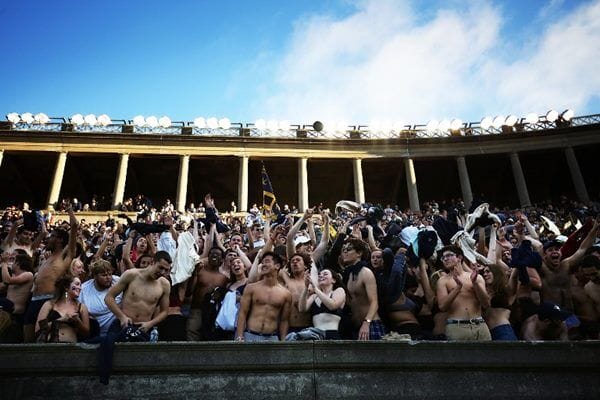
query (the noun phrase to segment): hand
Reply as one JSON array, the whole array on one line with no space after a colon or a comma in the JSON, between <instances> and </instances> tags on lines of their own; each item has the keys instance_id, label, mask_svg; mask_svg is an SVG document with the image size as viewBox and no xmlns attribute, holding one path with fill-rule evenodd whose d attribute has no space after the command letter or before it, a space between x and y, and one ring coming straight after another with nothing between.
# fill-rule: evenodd
<instances>
[{"instance_id":1,"label":"hand","mask_svg":"<svg viewBox=\"0 0 600 400\"><path fill-rule=\"evenodd\" d=\"M363 321L359 330L358 336L358 340L366 341L369 340L369 331L370 325L368 322L364 321Z\"/></svg>"},{"instance_id":2,"label":"hand","mask_svg":"<svg viewBox=\"0 0 600 400\"><path fill-rule=\"evenodd\" d=\"M124 328L128 326L133 324L133 323L132 319L126 316L123 316L125 317L119 319L120 323L122 328Z\"/></svg>"},{"instance_id":3,"label":"hand","mask_svg":"<svg viewBox=\"0 0 600 400\"><path fill-rule=\"evenodd\" d=\"M149 322L144 322L139 325L139 326L141 330L147 333L148 332L152 329L153 325Z\"/></svg>"},{"instance_id":4,"label":"hand","mask_svg":"<svg viewBox=\"0 0 600 400\"><path fill-rule=\"evenodd\" d=\"M453 278L455 282L456 283L459 290L462 289L463 284L461 280L455 275L453 275Z\"/></svg>"},{"instance_id":5,"label":"hand","mask_svg":"<svg viewBox=\"0 0 600 400\"><path fill-rule=\"evenodd\" d=\"M211 194L210 193L206 195L204 199L205 201L205 208L215 208L215 204L214 199L213 199Z\"/></svg>"},{"instance_id":6,"label":"hand","mask_svg":"<svg viewBox=\"0 0 600 400\"><path fill-rule=\"evenodd\" d=\"M303 216L303 217L305 220L309 220L312 217L314 210L313 208L308 208L305 212Z\"/></svg>"},{"instance_id":7,"label":"hand","mask_svg":"<svg viewBox=\"0 0 600 400\"><path fill-rule=\"evenodd\" d=\"M326 209L321 212L322 222L323 220L323 225L330 223L330 220L329 211L330 210Z\"/></svg>"},{"instance_id":8,"label":"hand","mask_svg":"<svg viewBox=\"0 0 600 400\"><path fill-rule=\"evenodd\" d=\"M475 269L473 269L470 276L471 282L474 283L477 281L478 273L479 272Z\"/></svg>"},{"instance_id":9,"label":"hand","mask_svg":"<svg viewBox=\"0 0 600 400\"><path fill-rule=\"evenodd\" d=\"M311 283L311 278L310 273L309 271L305 271L304 276L305 283L305 287L308 289Z\"/></svg>"}]
</instances>

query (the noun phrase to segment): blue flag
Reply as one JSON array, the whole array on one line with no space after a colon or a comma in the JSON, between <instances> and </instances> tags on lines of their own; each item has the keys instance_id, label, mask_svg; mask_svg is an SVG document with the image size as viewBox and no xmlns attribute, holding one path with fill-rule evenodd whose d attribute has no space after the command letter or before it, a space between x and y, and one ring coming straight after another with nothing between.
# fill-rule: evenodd
<instances>
[{"instance_id":1,"label":"blue flag","mask_svg":"<svg viewBox=\"0 0 600 400\"><path fill-rule=\"evenodd\" d=\"M263 192L263 209L273 210L276 204L276 197L264 164L262 166L261 177Z\"/></svg>"}]
</instances>

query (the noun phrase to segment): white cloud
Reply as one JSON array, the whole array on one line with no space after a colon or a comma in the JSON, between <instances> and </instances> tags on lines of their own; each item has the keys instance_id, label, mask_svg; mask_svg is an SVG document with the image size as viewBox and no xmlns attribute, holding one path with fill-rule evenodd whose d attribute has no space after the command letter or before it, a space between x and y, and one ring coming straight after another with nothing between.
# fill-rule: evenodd
<instances>
[{"instance_id":1,"label":"white cloud","mask_svg":"<svg viewBox=\"0 0 600 400\"><path fill-rule=\"evenodd\" d=\"M589 99L600 91L600 1L582 7L546 29L538 41L524 41L519 52L528 56L521 60L506 59L507 47L502 36L502 10L486 2L471 2L468 10L440 9L431 20L425 20L406 2L372 0L358 3L356 12L342 19L324 16L306 17L298 21L287 52L278 68L272 93L261 107L268 114L300 122L310 122L315 119L342 119L356 123L366 123L372 118L393 120L400 119L413 123L424 122L431 118L445 118L478 119L486 113L506 114L511 113L543 112L549 107L574 107L577 111L583 108Z\"/></svg>"}]
</instances>

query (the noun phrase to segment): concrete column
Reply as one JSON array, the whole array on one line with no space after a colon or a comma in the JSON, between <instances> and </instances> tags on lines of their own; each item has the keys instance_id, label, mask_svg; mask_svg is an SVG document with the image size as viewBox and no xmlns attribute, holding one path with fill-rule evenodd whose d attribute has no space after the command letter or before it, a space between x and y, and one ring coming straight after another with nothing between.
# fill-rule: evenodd
<instances>
[{"instance_id":1,"label":"concrete column","mask_svg":"<svg viewBox=\"0 0 600 400\"><path fill-rule=\"evenodd\" d=\"M519 158L518 153L514 152L510 154L511 164L514 178L521 207L531 206L531 204L527 187L525 179L520 162Z\"/></svg>"},{"instance_id":2,"label":"concrete column","mask_svg":"<svg viewBox=\"0 0 600 400\"><path fill-rule=\"evenodd\" d=\"M354 159L353 162L354 191L355 193L355 201L361 204L365 203L365 194L363 177L362 168L362 159Z\"/></svg>"},{"instance_id":3,"label":"concrete column","mask_svg":"<svg viewBox=\"0 0 600 400\"><path fill-rule=\"evenodd\" d=\"M67 157L67 152L61 152L58 157L52 182L47 203L47 207L50 211L54 209L54 205L58 202L63 179L64 173Z\"/></svg>"},{"instance_id":4,"label":"concrete column","mask_svg":"<svg viewBox=\"0 0 600 400\"><path fill-rule=\"evenodd\" d=\"M117 209L119 205L123 203L127 175L129 154L121 154L120 159L117 178L115 182L115 186L113 194L113 201L112 208Z\"/></svg>"},{"instance_id":5,"label":"concrete column","mask_svg":"<svg viewBox=\"0 0 600 400\"><path fill-rule=\"evenodd\" d=\"M571 175L575 188L576 194L580 202L589 203L590 201L589 195L586 187L585 182L579 167L574 151L572 147L568 147L564 150Z\"/></svg>"},{"instance_id":6,"label":"concrete column","mask_svg":"<svg viewBox=\"0 0 600 400\"><path fill-rule=\"evenodd\" d=\"M187 196L187 191L189 171L189 165L190 155L181 155L180 158L180 167L179 171L177 191L176 206L177 210L181 212L185 212L185 208Z\"/></svg>"},{"instance_id":7,"label":"concrete column","mask_svg":"<svg viewBox=\"0 0 600 400\"><path fill-rule=\"evenodd\" d=\"M298 161L298 178L299 176L298 185L298 191L299 195L298 204L298 210L302 213L309 208L308 181L307 162L307 158L300 158Z\"/></svg>"},{"instance_id":8,"label":"concrete column","mask_svg":"<svg viewBox=\"0 0 600 400\"><path fill-rule=\"evenodd\" d=\"M246 212L248 209L248 172L249 156L243 156L239 158L239 167L238 192L238 210L241 212Z\"/></svg>"},{"instance_id":9,"label":"concrete column","mask_svg":"<svg viewBox=\"0 0 600 400\"><path fill-rule=\"evenodd\" d=\"M0 150L0 167L1 165L3 160L3 156L4 150Z\"/></svg>"},{"instance_id":10,"label":"concrete column","mask_svg":"<svg viewBox=\"0 0 600 400\"><path fill-rule=\"evenodd\" d=\"M420 211L420 205L418 195L416 176L414 166L413 160L410 158L404 158L404 165L406 174L407 184L407 188L409 196L409 205L411 210L416 211Z\"/></svg>"},{"instance_id":11,"label":"concrete column","mask_svg":"<svg viewBox=\"0 0 600 400\"><path fill-rule=\"evenodd\" d=\"M464 156L460 156L456 158L458 168L459 178L460 183L461 187L462 197L465 204L466 209L470 208L473 198L472 191L466 161Z\"/></svg>"}]
</instances>

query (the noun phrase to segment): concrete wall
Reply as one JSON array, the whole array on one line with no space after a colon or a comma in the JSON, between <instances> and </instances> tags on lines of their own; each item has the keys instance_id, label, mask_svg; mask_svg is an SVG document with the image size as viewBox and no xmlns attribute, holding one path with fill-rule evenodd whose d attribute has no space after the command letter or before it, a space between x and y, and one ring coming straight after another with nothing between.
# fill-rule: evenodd
<instances>
[{"instance_id":1,"label":"concrete wall","mask_svg":"<svg viewBox=\"0 0 600 400\"><path fill-rule=\"evenodd\" d=\"M502 398L569 399L600 399L600 342L544 343L470 343L331 342L235 344L221 342L203 343L118 344L115 351L114 372L109 386L100 385L95 374L95 350L67 344L41 345L0 345L0 399L148 399L210 398L215 399L379 399L431 399Z\"/></svg>"}]
</instances>

